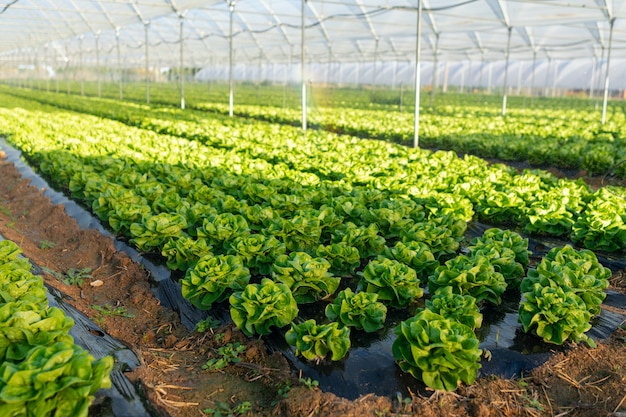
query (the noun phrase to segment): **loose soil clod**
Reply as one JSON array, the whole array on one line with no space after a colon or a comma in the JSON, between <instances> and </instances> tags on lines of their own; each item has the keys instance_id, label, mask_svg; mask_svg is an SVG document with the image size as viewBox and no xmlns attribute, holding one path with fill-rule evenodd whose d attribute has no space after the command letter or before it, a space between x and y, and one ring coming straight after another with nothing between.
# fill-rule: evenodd
<instances>
[{"instance_id":1,"label":"loose soil clod","mask_svg":"<svg viewBox=\"0 0 626 417\"><path fill-rule=\"evenodd\" d=\"M463 386L455 393L434 393L429 396L412 395L407 399L365 395L352 402L301 384L282 354L269 352L261 341L247 339L237 329L227 326L202 334L187 330L175 313L161 305L152 293L147 272L123 253L117 252L111 239L93 230L81 230L73 219L66 215L62 207L53 205L40 189L30 186L0 152L0 234L20 245L26 256L38 265L61 274L73 269L89 268L91 278L79 286L64 283L51 274L44 274L45 282L66 294L66 300L137 354L141 365L126 376L144 391L154 415L180 417L209 415L203 412L219 403L234 405L248 400L253 407L248 416L288 416L292 417L321 416L451 416L620 416L626 414L626 330L620 329L593 350L584 346L572 346L567 352L559 353L529 375L519 379L480 378L470 387ZM247 347L242 361L214 373L201 368L218 348L230 342L241 342ZM624 271L619 271L611 280L612 290L625 292ZM96 404L91 415L97 416L101 404ZM100 280L101 285L87 285Z\"/></svg>"}]
</instances>

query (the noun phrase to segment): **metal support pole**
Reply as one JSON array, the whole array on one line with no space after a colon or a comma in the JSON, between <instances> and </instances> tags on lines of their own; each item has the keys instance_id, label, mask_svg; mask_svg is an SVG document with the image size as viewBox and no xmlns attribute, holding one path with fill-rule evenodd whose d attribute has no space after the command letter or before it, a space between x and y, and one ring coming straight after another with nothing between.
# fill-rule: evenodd
<instances>
[{"instance_id":1,"label":"metal support pole","mask_svg":"<svg viewBox=\"0 0 626 417\"><path fill-rule=\"evenodd\" d=\"M532 102L532 98L534 95L535 76L536 70L536 50L534 50L533 53L533 62L531 78L530 92L531 100L531 104Z\"/></svg>"},{"instance_id":2,"label":"metal support pole","mask_svg":"<svg viewBox=\"0 0 626 417\"><path fill-rule=\"evenodd\" d=\"M606 121L606 116L608 99L609 89L609 77L610 61L612 46L613 30L614 26L615 18L610 19L610 25L609 42L607 54L607 61L605 77L604 93L602 113L601 124L604 125Z\"/></svg>"},{"instance_id":3,"label":"metal support pole","mask_svg":"<svg viewBox=\"0 0 626 417\"><path fill-rule=\"evenodd\" d=\"M180 88L180 92L181 98L180 105L181 109L185 109L185 94L184 87L185 89L184 64L184 39L183 35L184 21L184 16L179 14L180 24L180 32L179 41L180 53L179 55L180 59L179 66Z\"/></svg>"},{"instance_id":4,"label":"metal support pole","mask_svg":"<svg viewBox=\"0 0 626 417\"><path fill-rule=\"evenodd\" d=\"M420 69L421 59L421 32L422 10L422 0L418 0L417 22L416 41L416 50L415 73L415 97L414 130L413 148L419 148L419 126L420 104L421 73Z\"/></svg>"},{"instance_id":5,"label":"metal support pole","mask_svg":"<svg viewBox=\"0 0 626 417\"><path fill-rule=\"evenodd\" d=\"M597 70L598 63L598 59L595 55L595 52L594 54L594 61L592 67L591 73L589 98L593 101L594 96L594 92L595 78Z\"/></svg>"},{"instance_id":6,"label":"metal support pole","mask_svg":"<svg viewBox=\"0 0 626 417\"><path fill-rule=\"evenodd\" d=\"M46 44L44 49L45 53L44 58L44 64L46 79L46 91L49 92L50 90L50 75L49 71L48 54L48 44Z\"/></svg>"},{"instance_id":7,"label":"metal support pole","mask_svg":"<svg viewBox=\"0 0 626 417\"><path fill-rule=\"evenodd\" d=\"M83 64L83 36L82 34L79 38L79 60L78 67L80 75L81 89L81 96L84 96L85 93L84 88Z\"/></svg>"},{"instance_id":8,"label":"metal support pole","mask_svg":"<svg viewBox=\"0 0 626 417\"><path fill-rule=\"evenodd\" d=\"M305 59L305 10L306 0L301 0L301 91L302 101L301 105L302 107L302 130L306 136L307 124L307 101L306 82Z\"/></svg>"},{"instance_id":9,"label":"metal support pole","mask_svg":"<svg viewBox=\"0 0 626 417\"><path fill-rule=\"evenodd\" d=\"M146 103L150 105L150 78L149 73L150 75L149 68L149 41L148 34L150 23L146 22L144 23L145 39L145 75L146 97Z\"/></svg>"},{"instance_id":10,"label":"metal support pole","mask_svg":"<svg viewBox=\"0 0 626 417\"><path fill-rule=\"evenodd\" d=\"M372 89L372 96L374 92L377 76L377 64L378 54L379 40L378 36L375 40L375 46L373 62L372 77L371 87ZM372 97L373 100L373 95Z\"/></svg>"},{"instance_id":11,"label":"metal support pole","mask_svg":"<svg viewBox=\"0 0 626 417\"><path fill-rule=\"evenodd\" d=\"M484 56L484 51L482 51L481 54L481 62L479 76L478 90L482 89L483 80L484 64L485 57Z\"/></svg>"},{"instance_id":12,"label":"metal support pole","mask_svg":"<svg viewBox=\"0 0 626 417\"><path fill-rule=\"evenodd\" d=\"M120 42L119 31L119 27L117 27L115 31L116 40L117 52L118 67L119 79L119 99L123 101L123 73L121 63Z\"/></svg>"},{"instance_id":13,"label":"metal support pole","mask_svg":"<svg viewBox=\"0 0 626 417\"><path fill-rule=\"evenodd\" d=\"M558 69L559 65L555 61L555 64L553 68L552 90L552 97L556 97L556 89Z\"/></svg>"},{"instance_id":14,"label":"metal support pole","mask_svg":"<svg viewBox=\"0 0 626 417\"><path fill-rule=\"evenodd\" d=\"M96 34L95 41L96 63L97 88L98 97L101 97L101 87L100 68L99 47L99 38L100 34L99 30Z\"/></svg>"},{"instance_id":15,"label":"metal support pole","mask_svg":"<svg viewBox=\"0 0 626 417\"><path fill-rule=\"evenodd\" d=\"M510 45L511 39L512 27L508 27L508 36L506 53L505 68L503 87L503 95L502 112L502 116L506 116L507 93L508 83L507 85L508 79L509 60L510 56Z\"/></svg>"},{"instance_id":16,"label":"metal support pole","mask_svg":"<svg viewBox=\"0 0 626 417\"><path fill-rule=\"evenodd\" d=\"M233 69L233 23L235 2L231 0L229 3L229 116L232 117L234 113L234 92Z\"/></svg>"},{"instance_id":17,"label":"metal support pole","mask_svg":"<svg viewBox=\"0 0 626 417\"><path fill-rule=\"evenodd\" d=\"M546 70L546 75L544 87L544 97L547 97L548 84L550 71L552 62L551 57L548 57L548 62Z\"/></svg>"}]
</instances>

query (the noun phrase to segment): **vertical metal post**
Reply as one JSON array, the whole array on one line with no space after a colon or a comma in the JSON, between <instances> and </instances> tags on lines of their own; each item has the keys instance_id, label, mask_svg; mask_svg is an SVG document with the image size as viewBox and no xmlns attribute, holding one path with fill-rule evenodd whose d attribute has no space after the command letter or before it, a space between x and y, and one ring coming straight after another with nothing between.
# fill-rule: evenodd
<instances>
[{"instance_id":1,"label":"vertical metal post","mask_svg":"<svg viewBox=\"0 0 626 417\"><path fill-rule=\"evenodd\" d=\"M116 27L115 32L116 39L117 55L118 66L119 80L119 99L122 100L123 98L123 74L121 62L120 43L119 31L119 27Z\"/></svg>"},{"instance_id":2,"label":"vertical metal post","mask_svg":"<svg viewBox=\"0 0 626 417\"><path fill-rule=\"evenodd\" d=\"M179 43L180 51L179 55L180 59L179 66L180 88L181 99L180 104L181 109L185 109L185 93L184 89L185 85L184 68L184 38L183 34L184 22L184 15L179 15L180 22Z\"/></svg>"},{"instance_id":3,"label":"vertical metal post","mask_svg":"<svg viewBox=\"0 0 626 417\"><path fill-rule=\"evenodd\" d=\"M306 0L301 0L301 96L302 100L301 104L302 110L302 129L304 134L306 135L307 125L307 101L306 82L305 59L305 10Z\"/></svg>"},{"instance_id":4,"label":"vertical metal post","mask_svg":"<svg viewBox=\"0 0 626 417\"><path fill-rule=\"evenodd\" d=\"M50 90L50 76L48 58L48 44L45 45L44 54L44 65L46 80L46 91L49 92Z\"/></svg>"},{"instance_id":5,"label":"vertical metal post","mask_svg":"<svg viewBox=\"0 0 626 417\"><path fill-rule=\"evenodd\" d=\"M520 61L518 64L518 72L517 83L516 94L518 97L521 93L522 73L522 64Z\"/></svg>"},{"instance_id":6,"label":"vertical metal post","mask_svg":"<svg viewBox=\"0 0 626 417\"><path fill-rule=\"evenodd\" d=\"M229 116L232 117L234 112L234 96L233 65L233 24L234 10L235 4L233 0L229 1Z\"/></svg>"},{"instance_id":7,"label":"vertical metal post","mask_svg":"<svg viewBox=\"0 0 626 417\"><path fill-rule=\"evenodd\" d=\"M372 91L372 95L373 93L375 88L377 76L377 66L378 52L379 44L379 40L378 36L375 40L375 46L373 63L372 76L372 87L371 85Z\"/></svg>"},{"instance_id":8,"label":"vertical metal post","mask_svg":"<svg viewBox=\"0 0 626 417\"><path fill-rule=\"evenodd\" d=\"M145 21L144 25L145 39L145 73L146 103L150 105L150 87L149 54L149 41L148 34L150 23Z\"/></svg>"},{"instance_id":9,"label":"vertical metal post","mask_svg":"<svg viewBox=\"0 0 626 417\"><path fill-rule=\"evenodd\" d=\"M555 62L555 64L553 68L552 90L552 97L556 97L556 88L558 69L559 64Z\"/></svg>"},{"instance_id":10,"label":"vertical metal post","mask_svg":"<svg viewBox=\"0 0 626 417\"><path fill-rule=\"evenodd\" d=\"M552 61L551 62L551 57L548 57L548 62L546 70L546 75L544 87L544 97L547 97L548 84L550 72Z\"/></svg>"},{"instance_id":11,"label":"vertical metal post","mask_svg":"<svg viewBox=\"0 0 626 417\"><path fill-rule=\"evenodd\" d=\"M605 124L606 120L607 105L608 101L609 85L609 77L610 61L612 46L613 30L614 26L615 18L610 19L610 25L609 42L607 54L607 61L605 77L604 92L603 104L602 113L601 124Z\"/></svg>"},{"instance_id":12,"label":"vertical metal post","mask_svg":"<svg viewBox=\"0 0 626 417\"><path fill-rule=\"evenodd\" d=\"M84 96L85 93L84 89L83 58L83 36L82 34L79 38L79 64L78 66L80 75L81 87L81 96Z\"/></svg>"},{"instance_id":13,"label":"vertical metal post","mask_svg":"<svg viewBox=\"0 0 626 417\"><path fill-rule=\"evenodd\" d=\"M463 93L464 92L465 82L465 77L461 67L461 70L459 71L461 79L460 82L459 93Z\"/></svg>"},{"instance_id":14,"label":"vertical metal post","mask_svg":"<svg viewBox=\"0 0 626 417\"><path fill-rule=\"evenodd\" d=\"M532 98L534 95L535 76L536 70L536 50L533 50L533 62L531 78L530 92L531 100L531 104L532 102Z\"/></svg>"},{"instance_id":15,"label":"vertical metal post","mask_svg":"<svg viewBox=\"0 0 626 417\"><path fill-rule=\"evenodd\" d=\"M503 86L503 93L502 112L502 116L506 115L507 94L508 84L508 71L509 67L510 49L511 35L512 31L512 27L508 26L508 36L506 53L505 66L505 70Z\"/></svg>"},{"instance_id":16,"label":"vertical metal post","mask_svg":"<svg viewBox=\"0 0 626 417\"><path fill-rule=\"evenodd\" d=\"M417 22L416 41L415 79L415 102L414 125L414 133L413 148L419 148L419 126L420 104L421 73L420 69L421 59L421 33L422 11L422 0L418 0Z\"/></svg>"},{"instance_id":17,"label":"vertical metal post","mask_svg":"<svg viewBox=\"0 0 626 417\"><path fill-rule=\"evenodd\" d=\"M97 87L97 91L98 97L101 97L101 86L100 69L99 48L99 42L100 32L98 31L95 38L96 65Z\"/></svg>"},{"instance_id":18,"label":"vertical metal post","mask_svg":"<svg viewBox=\"0 0 626 417\"><path fill-rule=\"evenodd\" d=\"M594 59L591 71L590 88L589 97L592 101L594 97L594 92L595 78L597 70L598 63L598 59L595 55L595 52L594 55Z\"/></svg>"}]
</instances>

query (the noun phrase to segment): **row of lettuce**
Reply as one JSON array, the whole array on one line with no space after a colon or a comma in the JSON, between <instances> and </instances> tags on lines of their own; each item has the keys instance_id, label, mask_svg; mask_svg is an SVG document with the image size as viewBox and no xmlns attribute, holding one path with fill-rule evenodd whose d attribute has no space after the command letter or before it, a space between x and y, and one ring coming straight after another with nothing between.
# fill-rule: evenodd
<instances>
[{"instance_id":1,"label":"row of lettuce","mask_svg":"<svg viewBox=\"0 0 626 417\"><path fill-rule=\"evenodd\" d=\"M0 414L4 416L57 416L86 417L95 393L101 388L108 388L112 385L109 376L114 362L112 357L108 356L96 360L86 351L75 343L69 331L75 323L61 309L48 306L47 294L42 278L31 273L31 263L25 258L20 256L21 250L13 241L1 240L0 245Z\"/></svg>"},{"instance_id":2,"label":"row of lettuce","mask_svg":"<svg viewBox=\"0 0 626 417\"><path fill-rule=\"evenodd\" d=\"M305 139L298 128L277 124L236 119L189 110L185 111L171 108L152 108L144 105L101 99L11 90L11 94L18 94L57 106L116 120L151 131L187 139L193 142L252 159L257 163L270 164L276 169L287 168L301 177L302 181L338 181L420 196L424 199L436 195L439 205L447 205L449 210L465 211L467 220L475 214L475 219L487 223L518 228L528 233L569 238L575 243L591 250L620 251L626 248L626 210L623 205L626 194L623 188L607 186L593 192L584 182L559 179L543 171L524 171L520 176L515 169L501 165L489 165L483 160L469 156L460 159L450 152L430 152L319 131L310 132Z\"/></svg>"},{"instance_id":3,"label":"row of lettuce","mask_svg":"<svg viewBox=\"0 0 626 417\"><path fill-rule=\"evenodd\" d=\"M476 158L459 159L450 153L414 150L373 141L321 136L304 141L296 136L270 136L261 128L252 140L254 124L235 124L214 139L218 146L207 146L202 138L194 140L160 134L92 116L70 112L10 97L11 109L0 108L5 133L52 182L92 209L112 230L144 252L161 253L169 268L185 272L181 282L182 294L197 308L209 310L217 303L227 303L234 323L248 336L269 334L273 328L290 326L285 337L299 355L311 360L342 359L350 348L350 327L370 333L384 327L387 308L412 310L423 296L426 285L430 295L423 310L397 327L393 351L400 367L436 389L454 390L460 382L473 383L479 368L479 342L473 330L481 325L480 305L499 304L505 290L524 291L519 317L525 331L533 332L549 343L585 340L591 316L597 314L610 274L589 250L577 251L569 246L551 252L536 270L528 270L528 241L508 230L492 229L470 242L463 242L468 223L476 212L489 220L494 214L468 197L474 186L481 188L483 204L496 198L489 194L489 184L526 184L528 198L534 193L553 193L561 203L576 201L569 213L587 209L603 193L593 193L581 183L558 180L546 174L527 172L520 176L504 167L490 166ZM301 304L322 303L327 322L299 316ZM325 158L336 158L344 163L335 167L338 178L316 176ZM446 178L456 178L460 187L441 191L433 185ZM283 162L296 153L303 168ZM157 123L147 109L143 123ZM182 120L178 128L193 124Z\"/></svg>"},{"instance_id":4,"label":"row of lettuce","mask_svg":"<svg viewBox=\"0 0 626 417\"><path fill-rule=\"evenodd\" d=\"M607 123L601 124L598 110L591 100L569 99L535 99L532 106L514 105L508 110L506 118L501 116L501 97L464 94L439 94L434 107L425 106L421 109L420 136L421 147L452 150L485 158L496 158L501 160L526 162L533 166L584 170L593 175L613 175L626 179L625 114L621 103L609 103ZM394 92L350 90L346 89L312 95L317 104L312 106L307 120L312 127L363 137L380 139L408 145L412 145L414 120L412 111L402 112L395 106L373 103L369 100L388 101ZM293 90L275 86L243 86L237 92L238 100L234 110L237 116L295 126L302 124L298 96L294 97ZM212 89L200 83L187 88L187 106L194 109L228 114L228 91L218 84ZM152 102L176 106L180 101L178 89L169 84L161 84L152 93ZM126 86L128 98L140 101L145 99L144 85L131 84ZM113 90L103 92L114 98L119 96L119 89L116 84ZM508 102L524 100L530 105L531 98L512 97ZM97 95L92 84L87 94ZM72 92L78 93L82 90L74 84Z\"/></svg>"},{"instance_id":5,"label":"row of lettuce","mask_svg":"<svg viewBox=\"0 0 626 417\"><path fill-rule=\"evenodd\" d=\"M607 124L601 125L597 111L545 109L511 109L504 118L495 107L487 110L478 106L464 106L456 105L427 110L420 114L420 146L433 149L442 149L471 154L484 158L523 162L533 166L584 170L591 175L605 175L626 178L625 115L621 109L614 107ZM310 115L309 122L311 126L335 132L341 132L359 137L379 139L409 146L413 145L414 116L410 113L376 109L364 109L321 107ZM302 115L297 110L255 105L238 105L235 112L238 116L284 124L299 125ZM194 105L196 109L228 114L228 104L204 102Z\"/></svg>"}]
</instances>

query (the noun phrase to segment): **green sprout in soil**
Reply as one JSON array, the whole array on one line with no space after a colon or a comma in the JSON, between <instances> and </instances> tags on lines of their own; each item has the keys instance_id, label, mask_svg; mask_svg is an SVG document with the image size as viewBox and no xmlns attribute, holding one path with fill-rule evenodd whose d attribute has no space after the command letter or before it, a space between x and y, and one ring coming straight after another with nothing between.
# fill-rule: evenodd
<instances>
[{"instance_id":1,"label":"green sprout in soil","mask_svg":"<svg viewBox=\"0 0 626 417\"><path fill-rule=\"evenodd\" d=\"M55 242L50 241L43 239L45 240L41 240L39 244L39 248L43 250L47 249L54 248L56 244Z\"/></svg>"},{"instance_id":2,"label":"green sprout in soil","mask_svg":"<svg viewBox=\"0 0 626 417\"><path fill-rule=\"evenodd\" d=\"M208 408L203 410L203 413L215 417L237 417L248 413L251 409L251 403L248 401L244 401L240 403L232 406L228 403L224 402L216 402L215 407Z\"/></svg>"},{"instance_id":3,"label":"green sprout in soil","mask_svg":"<svg viewBox=\"0 0 626 417\"><path fill-rule=\"evenodd\" d=\"M306 378L301 377L300 379L299 377L299 382L311 390L313 390L319 386L319 381L311 379L310 377L306 377Z\"/></svg>"},{"instance_id":4,"label":"green sprout in soil","mask_svg":"<svg viewBox=\"0 0 626 417\"><path fill-rule=\"evenodd\" d=\"M219 320L212 318L214 317L209 316L204 320L202 320L197 323L196 322L195 330L200 333L203 333L208 331L214 329L220 325L220 324Z\"/></svg>"},{"instance_id":5,"label":"green sprout in soil","mask_svg":"<svg viewBox=\"0 0 626 417\"><path fill-rule=\"evenodd\" d=\"M1 213L9 217L12 217L12 214L9 209L2 205L0 205L0 213Z\"/></svg>"},{"instance_id":6,"label":"green sprout in soil","mask_svg":"<svg viewBox=\"0 0 626 417\"><path fill-rule=\"evenodd\" d=\"M59 280L67 285L73 285L81 287L85 279L89 279L92 278L90 274L92 268L84 268L80 269L70 268L65 274L54 271L48 268L43 267L42 270L47 273L53 276Z\"/></svg>"},{"instance_id":7,"label":"green sprout in soil","mask_svg":"<svg viewBox=\"0 0 626 417\"><path fill-rule=\"evenodd\" d=\"M233 363L237 363L241 362L241 358L239 358L239 354L246 350L246 346L238 342L234 343L229 343L225 346L219 348L217 354L218 352L218 357L209 359L206 364L202 366L202 369L213 371L217 371L222 369Z\"/></svg>"},{"instance_id":8,"label":"green sprout in soil","mask_svg":"<svg viewBox=\"0 0 626 417\"><path fill-rule=\"evenodd\" d=\"M92 308L97 311L98 311L101 316L116 316L123 317L132 318L135 316L129 313L125 307L121 306L117 307L113 307L109 305L99 306L101 305L93 305Z\"/></svg>"}]
</instances>

